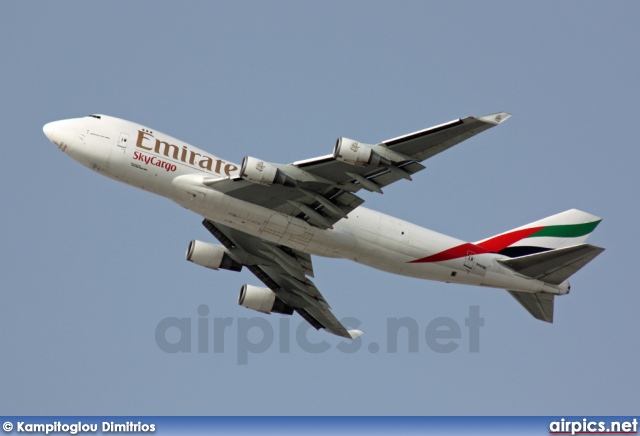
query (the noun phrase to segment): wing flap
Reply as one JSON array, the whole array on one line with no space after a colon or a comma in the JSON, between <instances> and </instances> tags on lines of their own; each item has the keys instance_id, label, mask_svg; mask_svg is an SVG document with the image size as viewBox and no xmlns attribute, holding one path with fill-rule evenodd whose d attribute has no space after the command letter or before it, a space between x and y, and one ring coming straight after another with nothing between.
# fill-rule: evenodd
<instances>
[{"instance_id":1,"label":"wing flap","mask_svg":"<svg viewBox=\"0 0 640 436\"><path fill-rule=\"evenodd\" d=\"M547 283L558 285L567 279L606 249L588 244L581 244L568 247L510 259L506 259L498 260L499 263L506 266L519 273Z\"/></svg>"},{"instance_id":2,"label":"wing flap","mask_svg":"<svg viewBox=\"0 0 640 436\"><path fill-rule=\"evenodd\" d=\"M299 182L296 187L278 186L265 186L240 179L232 179L224 180L210 187L231 197L270 209L288 215L302 218L319 227L327 227L324 222L332 225L363 203L365 201L345 188L356 191L361 187L354 185L341 187L342 182L348 182L348 176L343 174L340 182L336 182L327 180L322 182L315 181ZM322 216L323 223L315 222L309 217L296 205L302 205L311 209ZM343 212L339 213L323 204L322 200L333 203L334 207ZM318 201L312 194L324 197Z\"/></svg>"}]
</instances>

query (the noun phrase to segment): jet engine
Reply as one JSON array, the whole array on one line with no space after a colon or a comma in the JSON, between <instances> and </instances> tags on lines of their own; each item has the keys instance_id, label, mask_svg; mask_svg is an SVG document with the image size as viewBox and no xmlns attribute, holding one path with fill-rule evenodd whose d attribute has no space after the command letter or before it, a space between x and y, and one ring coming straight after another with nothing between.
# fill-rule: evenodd
<instances>
[{"instance_id":1,"label":"jet engine","mask_svg":"<svg viewBox=\"0 0 640 436\"><path fill-rule=\"evenodd\" d=\"M233 271L240 271L242 268L242 264L236 261L229 256L225 247L196 240L192 240L189 244L186 254L186 260L207 268L217 270L221 268Z\"/></svg>"},{"instance_id":2,"label":"jet engine","mask_svg":"<svg viewBox=\"0 0 640 436\"><path fill-rule=\"evenodd\" d=\"M272 164L247 155L242 162L239 176L242 178L255 183L267 186L277 185L293 187L295 186L295 180L294 180Z\"/></svg>"},{"instance_id":3,"label":"jet engine","mask_svg":"<svg viewBox=\"0 0 640 436\"><path fill-rule=\"evenodd\" d=\"M290 315L293 313L293 308L285 303L277 297L275 293L268 288L259 287L246 284L241 287L238 300L239 305L241 305L247 308L268 314L272 313L278 313Z\"/></svg>"},{"instance_id":4,"label":"jet engine","mask_svg":"<svg viewBox=\"0 0 640 436\"><path fill-rule=\"evenodd\" d=\"M364 144L347 138L341 137L336 142L333 153L333 157L337 160L347 163L351 165L361 166L374 165L372 166L387 165L391 163L387 160L379 155L372 149L372 145Z\"/></svg>"}]
</instances>

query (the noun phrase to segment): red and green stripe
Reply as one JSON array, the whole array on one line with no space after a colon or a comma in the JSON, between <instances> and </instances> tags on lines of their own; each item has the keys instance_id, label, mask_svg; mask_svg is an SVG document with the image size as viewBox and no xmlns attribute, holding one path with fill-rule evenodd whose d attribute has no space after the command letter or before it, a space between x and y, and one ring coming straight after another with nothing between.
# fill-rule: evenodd
<instances>
[{"instance_id":1,"label":"red and green stripe","mask_svg":"<svg viewBox=\"0 0 640 436\"><path fill-rule=\"evenodd\" d=\"M515 230L486 240L476 244L470 243L466 243L423 258L414 260L408 263L421 263L440 262L465 257L471 252L475 254L496 253L503 254L512 257L518 257L524 255L551 250L551 248L536 246L524 246L510 247L514 244L524 239L539 237L575 238L587 235L592 232L601 220L588 223L544 226Z\"/></svg>"}]
</instances>

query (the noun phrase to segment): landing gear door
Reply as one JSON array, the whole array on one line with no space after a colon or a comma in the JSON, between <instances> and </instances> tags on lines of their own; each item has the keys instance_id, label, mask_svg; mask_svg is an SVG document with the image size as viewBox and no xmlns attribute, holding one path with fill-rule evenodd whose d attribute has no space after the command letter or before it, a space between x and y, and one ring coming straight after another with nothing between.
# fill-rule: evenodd
<instances>
[{"instance_id":1,"label":"landing gear door","mask_svg":"<svg viewBox=\"0 0 640 436\"><path fill-rule=\"evenodd\" d=\"M122 152L125 153L129 140L129 135L125 133L120 133L119 139L117 145Z\"/></svg>"}]
</instances>

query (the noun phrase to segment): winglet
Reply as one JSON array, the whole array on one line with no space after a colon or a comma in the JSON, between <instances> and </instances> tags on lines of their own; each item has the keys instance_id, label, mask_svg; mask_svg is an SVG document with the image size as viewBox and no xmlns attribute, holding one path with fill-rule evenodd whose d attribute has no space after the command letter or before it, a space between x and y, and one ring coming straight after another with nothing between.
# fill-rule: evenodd
<instances>
[{"instance_id":1,"label":"winglet","mask_svg":"<svg viewBox=\"0 0 640 436\"><path fill-rule=\"evenodd\" d=\"M511 115L511 114L504 112L498 112L500 113L496 113L487 115L481 117L477 117L478 120L492 124L497 125L505 121L512 116Z\"/></svg>"},{"instance_id":2,"label":"winglet","mask_svg":"<svg viewBox=\"0 0 640 436\"><path fill-rule=\"evenodd\" d=\"M363 334L364 332L360 330L348 330L348 332L351 337L351 339L355 339Z\"/></svg>"}]
</instances>

